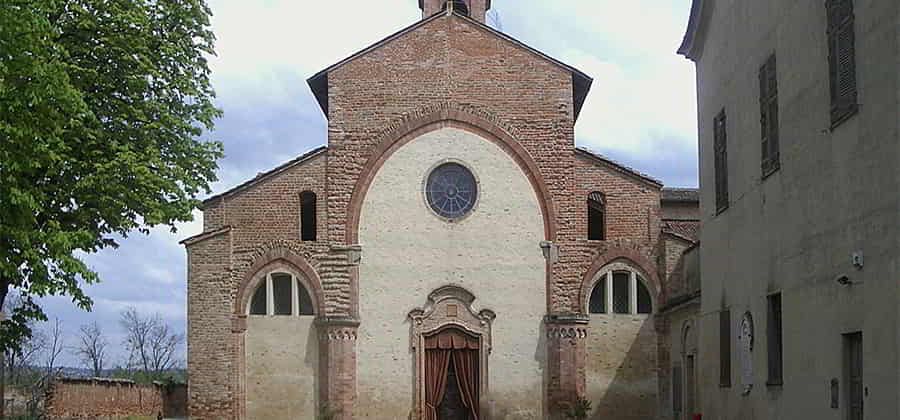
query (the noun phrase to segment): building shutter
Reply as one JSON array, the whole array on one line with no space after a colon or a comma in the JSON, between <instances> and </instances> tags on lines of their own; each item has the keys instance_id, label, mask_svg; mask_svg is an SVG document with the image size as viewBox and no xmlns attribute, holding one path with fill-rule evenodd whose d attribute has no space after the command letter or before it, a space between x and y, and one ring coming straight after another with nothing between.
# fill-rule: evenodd
<instances>
[{"instance_id":1,"label":"building shutter","mask_svg":"<svg viewBox=\"0 0 900 420\"><path fill-rule=\"evenodd\" d=\"M717 212L721 212L727 208L729 204L728 190L727 159L727 146L726 115L724 109L716 117L714 121L714 142L715 180L716 204Z\"/></svg>"},{"instance_id":2,"label":"building shutter","mask_svg":"<svg viewBox=\"0 0 900 420\"><path fill-rule=\"evenodd\" d=\"M858 107L857 100L856 65L855 48L854 9L852 0L828 0L826 3L828 19L829 67L829 72L831 95L831 118L833 127L838 125L856 112Z\"/></svg>"},{"instance_id":3,"label":"building shutter","mask_svg":"<svg viewBox=\"0 0 900 420\"><path fill-rule=\"evenodd\" d=\"M731 380L731 325L730 310L725 309L721 311L719 315L720 325L720 373L720 386L725 387L729 387L732 385Z\"/></svg>"},{"instance_id":4,"label":"building shutter","mask_svg":"<svg viewBox=\"0 0 900 420\"><path fill-rule=\"evenodd\" d=\"M782 317L782 295L779 293L768 297L769 308L768 313L767 338L768 360L768 379L767 383L770 385L779 385L783 383L783 350Z\"/></svg>"},{"instance_id":5,"label":"building shutter","mask_svg":"<svg viewBox=\"0 0 900 420\"><path fill-rule=\"evenodd\" d=\"M777 78L776 55L771 55L759 71L760 97L761 147L761 165L763 179L778 169L780 165L779 156L779 130L778 107L778 93Z\"/></svg>"}]
</instances>

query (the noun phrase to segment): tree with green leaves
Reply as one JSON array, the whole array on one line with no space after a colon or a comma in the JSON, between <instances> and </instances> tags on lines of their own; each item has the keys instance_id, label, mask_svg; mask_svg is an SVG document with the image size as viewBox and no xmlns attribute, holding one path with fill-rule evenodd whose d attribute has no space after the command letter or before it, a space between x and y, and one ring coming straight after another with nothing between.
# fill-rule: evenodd
<instances>
[{"instance_id":1,"label":"tree with green leaves","mask_svg":"<svg viewBox=\"0 0 900 420\"><path fill-rule=\"evenodd\" d=\"M209 184L215 180L216 161L223 155L221 143L198 140L205 131L211 130L220 112L215 106L207 57L213 54L214 37L209 22L211 12L203 0L1 0L0 5L0 306L11 291L21 296L21 304L3 309L8 314L0 329L0 351L15 350L21 339L30 335L29 320L47 320L35 298L56 295L70 296L74 304L89 311L93 303L81 287L101 280L83 261L84 255L117 246L117 239L136 231L147 234L151 227L190 220L199 195L209 191Z\"/></svg>"}]
</instances>

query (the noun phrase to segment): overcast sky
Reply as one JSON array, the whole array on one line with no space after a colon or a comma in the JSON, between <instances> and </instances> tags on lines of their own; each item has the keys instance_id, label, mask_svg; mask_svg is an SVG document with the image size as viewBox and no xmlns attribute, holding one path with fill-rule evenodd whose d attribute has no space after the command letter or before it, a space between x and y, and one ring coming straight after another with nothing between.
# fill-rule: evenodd
<instances>
[{"instance_id":1,"label":"overcast sky","mask_svg":"<svg viewBox=\"0 0 900 420\"><path fill-rule=\"evenodd\" d=\"M519 40L577 68L595 79L576 127L576 143L662 180L668 186L697 186L697 140L694 71L690 62L675 54L688 19L691 0L493 0L493 6L499 22L492 25ZM326 142L326 121L304 80L320 70L421 18L416 0L210 0L218 55L211 62L218 104L225 114L209 137L224 142L226 157L220 162L219 181L212 188L218 193ZM90 265L99 272L104 282L85 288L96 303L92 314L75 309L66 297L43 300L49 316L62 318L69 345L74 343L78 325L97 320L117 349L122 338L117 316L130 305L147 314L158 313L181 332L185 331L186 305L186 255L178 241L200 231L202 216L197 212L197 221L182 225L174 235L165 228L154 229L149 236L135 235L121 242L121 248L86 257ZM78 359L67 353L65 363L77 367ZM125 355L116 350L114 363L124 360Z\"/></svg>"}]
</instances>

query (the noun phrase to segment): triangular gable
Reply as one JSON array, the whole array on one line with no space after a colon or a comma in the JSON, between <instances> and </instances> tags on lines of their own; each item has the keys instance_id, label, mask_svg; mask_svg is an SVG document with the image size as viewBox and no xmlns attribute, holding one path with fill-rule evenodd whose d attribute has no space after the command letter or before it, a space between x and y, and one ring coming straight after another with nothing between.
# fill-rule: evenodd
<instances>
[{"instance_id":1,"label":"triangular gable","mask_svg":"<svg viewBox=\"0 0 900 420\"><path fill-rule=\"evenodd\" d=\"M346 64L375 50L435 20L448 16L444 13L438 13L421 20L369 46L310 77L307 81L327 119L329 106L328 99L328 74ZM545 54L512 37L473 19L467 16L454 12L453 16L462 19L543 59L571 73L573 78L573 93L574 117L576 121L592 84L593 79L577 69Z\"/></svg>"}]
</instances>

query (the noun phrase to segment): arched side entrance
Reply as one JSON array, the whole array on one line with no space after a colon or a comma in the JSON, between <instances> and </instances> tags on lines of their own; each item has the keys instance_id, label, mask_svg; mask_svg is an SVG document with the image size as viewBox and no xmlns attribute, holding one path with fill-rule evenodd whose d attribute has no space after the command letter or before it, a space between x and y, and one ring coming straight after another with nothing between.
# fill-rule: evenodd
<instances>
[{"instance_id":1,"label":"arched side entrance","mask_svg":"<svg viewBox=\"0 0 900 420\"><path fill-rule=\"evenodd\" d=\"M465 289L451 284L437 289L429 294L426 306L411 311L408 316L411 322L411 347L414 354L414 406L412 411L416 419L437 420L442 412L451 412L461 410L474 414L478 418L488 418L485 397L488 393L488 361L491 350L491 325L496 316L492 310L484 309L476 313L472 307L475 297Z\"/></svg>"},{"instance_id":2,"label":"arched side entrance","mask_svg":"<svg viewBox=\"0 0 900 420\"><path fill-rule=\"evenodd\" d=\"M314 418L318 415L320 379L319 343L315 319L321 313L322 293L316 272L303 258L287 250L273 250L259 257L247 272L236 295L234 333L239 336L235 367L235 376L240 392L236 393L237 418Z\"/></svg>"},{"instance_id":3,"label":"arched side entrance","mask_svg":"<svg viewBox=\"0 0 900 420\"><path fill-rule=\"evenodd\" d=\"M621 256L610 259L599 258L602 264L596 264L584 281L580 311L588 315L590 333L586 339L585 366L586 393L593 406L592 418L620 418L622 407L628 407L629 415L635 418L657 418L659 381L657 370L658 351L658 338L653 314L657 309L657 290L651 276L652 271L636 263L634 259Z\"/></svg>"}]
</instances>

